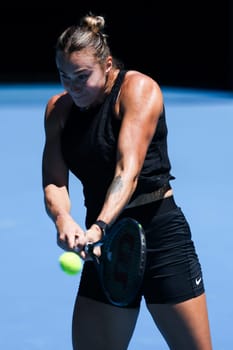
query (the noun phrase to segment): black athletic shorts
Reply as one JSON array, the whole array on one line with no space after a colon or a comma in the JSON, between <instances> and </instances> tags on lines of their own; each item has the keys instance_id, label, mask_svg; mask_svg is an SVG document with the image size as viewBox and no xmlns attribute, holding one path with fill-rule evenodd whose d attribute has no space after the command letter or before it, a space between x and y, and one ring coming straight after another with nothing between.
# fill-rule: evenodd
<instances>
[{"instance_id":1,"label":"black athletic shorts","mask_svg":"<svg viewBox=\"0 0 233 350\"><path fill-rule=\"evenodd\" d=\"M164 303L168 304L181 302L200 295L204 292L203 278L200 264L192 238L189 225L181 209L176 205L173 196L156 202L125 210L120 217L131 217L139 221L144 228L146 234L147 252L147 263L142 288L135 301L128 307L134 307L139 306L142 295L148 304L160 303ZM103 293L94 264L91 262L85 262L79 287L78 295L85 296L102 302L109 303Z\"/></svg>"}]
</instances>

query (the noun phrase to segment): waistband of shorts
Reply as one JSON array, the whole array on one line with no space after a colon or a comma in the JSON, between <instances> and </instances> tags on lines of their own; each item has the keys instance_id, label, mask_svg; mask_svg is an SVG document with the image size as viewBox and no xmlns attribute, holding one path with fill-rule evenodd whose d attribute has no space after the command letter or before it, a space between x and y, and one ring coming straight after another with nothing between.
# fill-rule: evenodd
<instances>
[{"instance_id":1,"label":"waistband of shorts","mask_svg":"<svg viewBox=\"0 0 233 350\"><path fill-rule=\"evenodd\" d=\"M160 215L168 212L177 208L177 205L173 196L172 194L171 196L164 198L163 199L153 203L151 203L151 207L153 207L155 214L156 215Z\"/></svg>"},{"instance_id":2,"label":"waistband of shorts","mask_svg":"<svg viewBox=\"0 0 233 350\"><path fill-rule=\"evenodd\" d=\"M148 203L141 206L134 207L130 208L125 208L124 213L124 215L135 217L135 215L140 217L140 221L144 219L146 218L144 217L150 217L150 215L154 216L161 215L178 208L173 195L170 196L165 198L160 199L160 200ZM142 214L143 218L141 220L141 216Z\"/></svg>"},{"instance_id":3,"label":"waistband of shorts","mask_svg":"<svg viewBox=\"0 0 233 350\"><path fill-rule=\"evenodd\" d=\"M171 189L171 187L169 183L167 183L163 185L163 186L156 190L152 192L148 193L144 193L139 195L126 206L125 209L127 209L143 205L153 202L159 201L164 198L165 193L170 189Z\"/></svg>"}]
</instances>

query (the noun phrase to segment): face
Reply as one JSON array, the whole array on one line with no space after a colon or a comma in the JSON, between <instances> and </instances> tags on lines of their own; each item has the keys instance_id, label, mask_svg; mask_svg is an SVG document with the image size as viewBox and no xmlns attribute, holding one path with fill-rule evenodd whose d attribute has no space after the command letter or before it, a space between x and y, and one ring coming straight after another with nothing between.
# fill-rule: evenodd
<instances>
[{"instance_id":1,"label":"face","mask_svg":"<svg viewBox=\"0 0 233 350\"><path fill-rule=\"evenodd\" d=\"M108 58L104 66L100 65L99 63L90 51L84 49L68 55L58 51L56 58L56 63L62 85L71 96L75 104L79 107L84 108L97 104L102 101L104 95L107 73L111 69L112 63L111 57Z\"/></svg>"}]
</instances>

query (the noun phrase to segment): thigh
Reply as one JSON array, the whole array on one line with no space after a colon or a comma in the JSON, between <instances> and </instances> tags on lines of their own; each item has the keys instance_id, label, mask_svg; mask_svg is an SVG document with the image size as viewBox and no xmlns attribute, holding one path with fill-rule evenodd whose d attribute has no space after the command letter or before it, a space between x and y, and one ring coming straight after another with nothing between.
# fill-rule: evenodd
<instances>
[{"instance_id":1,"label":"thigh","mask_svg":"<svg viewBox=\"0 0 233 350\"><path fill-rule=\"evenodd\" d=\"M208 316L207 311L205 294L202 295L177 304L147 304L147 307L158 328L165 339L170 349L175 350L187 349L192 350L212 350Z\"/></svg>"},{"instance_id":2,"label":"thigh","mask_svg":"<svg viewBox=\"0 0 233 350\"><path fill-rule=\"evenodd\" d=\"M72 333L73 349L76 350L110 350L126 350L133 333L139 313L139 308L120 308L98 301L96 301L86 297L78 296L75 305L73 315Z\"/></svg>"}]
</instances>

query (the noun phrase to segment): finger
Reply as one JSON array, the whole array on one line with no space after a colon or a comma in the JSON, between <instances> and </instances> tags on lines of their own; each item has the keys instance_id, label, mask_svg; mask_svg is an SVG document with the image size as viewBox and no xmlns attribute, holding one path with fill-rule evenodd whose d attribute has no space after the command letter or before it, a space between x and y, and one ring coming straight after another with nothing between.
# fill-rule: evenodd
<instances>
[{"instance_id":1,"label":"finger","mask_svg":"<svg viewBox=\"0 0 233 350\"><path fill-rule=\"evenodd\" d=\"M83 249L79 246L74 246L73 250L75 253L80 254Z\"/></svg>"},{"instance_id":2,"label":"finger","mask_svg":"<svg viewBox=\"0 0 233 350\"><path fill-rule=\"evenodd\" d=\"M67 246L66 242L58 238L57 241L57 245L64 250L68 250L68 246Z\"/></svg>"},{"instance_id":3,"label":"finger","mask_svg":"<svg viewBox=\"0 0 233 350\"><path fill-rule=\"evenodd\" d=\"M95 246L93 253L98 257L102 256L101 255L101 247L97 246L96 248Z\"/></svg>"}]
</instances>

